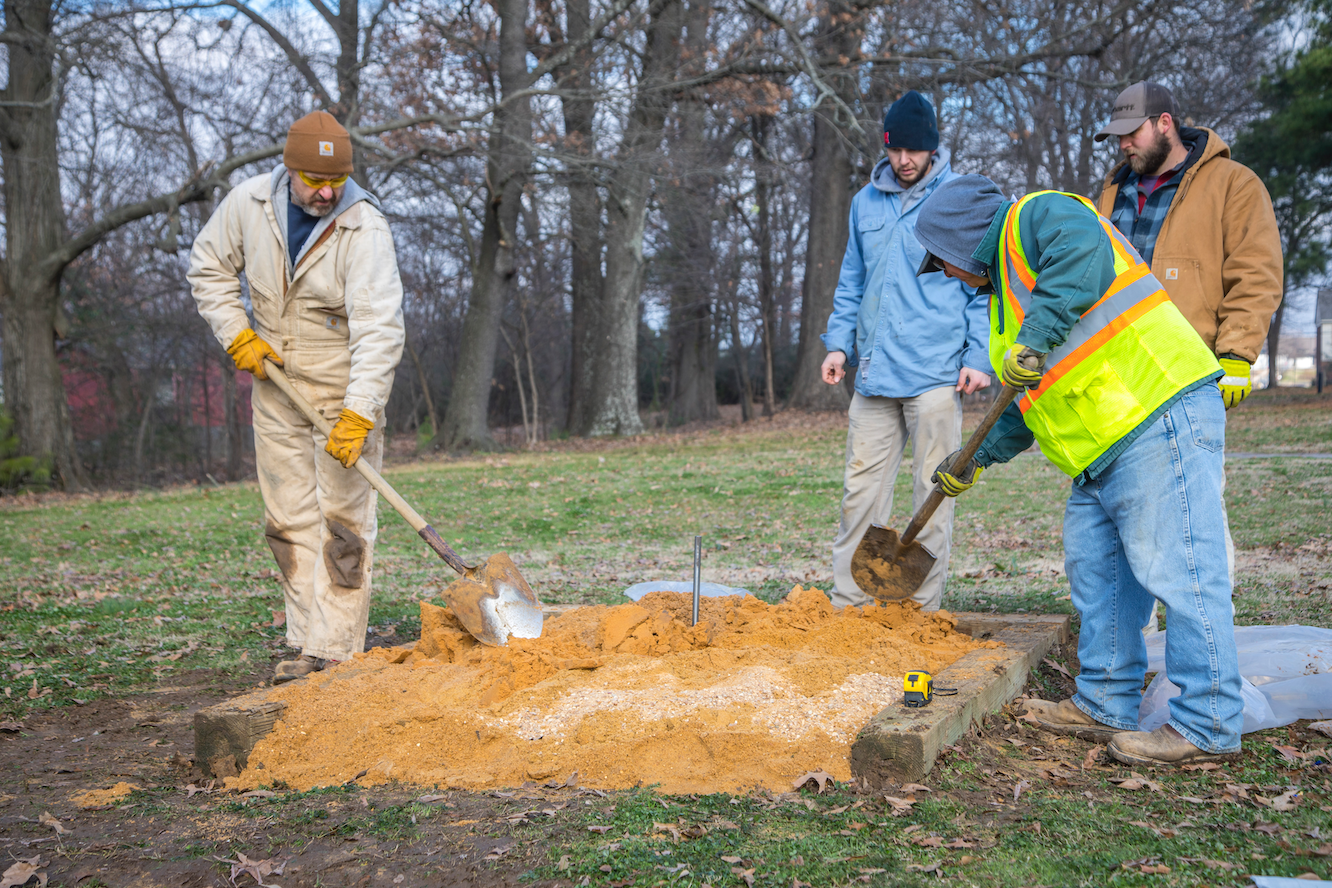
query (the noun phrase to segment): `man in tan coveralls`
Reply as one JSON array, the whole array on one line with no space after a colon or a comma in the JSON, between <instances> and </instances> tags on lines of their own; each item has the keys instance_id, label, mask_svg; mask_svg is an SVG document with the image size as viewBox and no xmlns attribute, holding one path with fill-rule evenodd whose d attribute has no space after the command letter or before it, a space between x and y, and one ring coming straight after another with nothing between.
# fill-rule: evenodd
<instances>
[{"instance_id":1,"label":"man in tan coveralls","mask_svg":"<svg viewBox=\"0 0 1332 888\"><path fill-rule=\"evenodd\" d=\"M377 533L376 495L358 472L347 470L361 457L378 469L382 463L383 435L370 433L380 423L403 347L402 291L391 233L375 197L347 178L353 170L350 135L330 114L316 111L291 125L281 167L245 181L228 195L194 241L188 277L199 311L240 368L256 376L252 399L258 477L265 505L266 537L280 569L285 596L287 640L301 655L278 664L275 682L306 676L363 650L369 606L373 549ZM327 440L267 378L265 358L283 366L292 383L335 427ZM249 287L255 325L252 329L241 301L243 271Z\"/></svg>"}]
</instances>

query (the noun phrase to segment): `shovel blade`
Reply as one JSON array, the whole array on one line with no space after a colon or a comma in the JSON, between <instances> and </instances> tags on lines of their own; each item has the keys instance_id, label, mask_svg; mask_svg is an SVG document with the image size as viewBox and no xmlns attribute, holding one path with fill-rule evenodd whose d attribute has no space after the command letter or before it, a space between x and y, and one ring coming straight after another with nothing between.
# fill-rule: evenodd
<instances>
[{"instance_id":1,"label":"shovel blade","mask_svg":"<svg viewBox=\"0 0 1332 888\"><path fill-rule=\"evenodd\" d=\"M496 553L478 567L468 569L465 575L444 590L442 596L464 627L481 642L495 646L504 646L509 638L536 638L541 635L543 619L538 600L512 560L504 553Z\"/></svg>"},{"instance_id":2,"label":"shovel blade","mask_svg":"<svg viewBox=\"0 0 1332 888\"><path fill-rule=\"evenodd\" d=\"M911 597L920 588L936 561L936 556L914 539L903 546L895 530L873 524L866 532L853 555L851 564L853 579L862 591L878 600L887 601L900 601Z\"/></svg>"}]
</instances>

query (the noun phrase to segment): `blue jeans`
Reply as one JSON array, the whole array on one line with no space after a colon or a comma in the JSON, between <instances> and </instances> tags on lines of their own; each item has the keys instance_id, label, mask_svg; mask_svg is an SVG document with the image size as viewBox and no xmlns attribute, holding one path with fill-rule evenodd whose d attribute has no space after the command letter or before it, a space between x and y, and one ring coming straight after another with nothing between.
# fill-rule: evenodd
<instances>
[{"instance_id":1,"label":"blue jeans","mask_svg":"<svg viewBox=\"0 0 1332 888\"><path fill-rule=\"evenodd\" d=\"M1090 717L1114 727L1135 731L1147 660L1142 628L1156 598L1165 606L1167 622L1166 674L1182 691L1170 704L1170 725L1194 745L1213 754L1238 751L1243 720L1240 676L1235 648L1222 495L1225 407L1214 386L1203 385L1183 395L1095 479L1073 489L1065 510L1064 541L1072 601L1082 619L1077 652L1082 666L1073 703Z\"/></svg>"}]
</instances>

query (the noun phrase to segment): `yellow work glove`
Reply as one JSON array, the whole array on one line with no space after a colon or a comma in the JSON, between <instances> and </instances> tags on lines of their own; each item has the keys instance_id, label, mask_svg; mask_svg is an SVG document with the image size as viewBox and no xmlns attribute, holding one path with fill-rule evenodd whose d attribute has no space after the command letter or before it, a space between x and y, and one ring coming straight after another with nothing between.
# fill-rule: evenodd
<instances>
[{"instance_id":1,"label":"yellow work glove","mask_svg":"<svg viewBox=\"0 0 1332 888\"><path fill-rule=\"evenodd\" d=\"M955 451L940 463L930 478L931 482L939 484L943 492L950 497L955 497L972 487L979 479L983 471L983 467L977 464L973 458L965 469L956 475L949 472L949 468L961 451Z\"/></svg>"},{"instance_id":2,"label":"yellow work glove","mask_svg":"<svg viewBox=\"0 0 1332 888\"><path fill-rule=\"evenodd\" d=\"M1014 388L1035 388L1039 385L1044 372L1045 355L1026 346L1015 345L1006 351L1000 371L1000 378L1003 383Z\"/></svg>"},{"instance_id":3,"label":"yellow work glove","mask_svg":"<svg viewBox=\"0 0 1332 888\"><path fill-rule=\"evenodd\" d=\"M375 427L373 422L348 409L343 409L336 424L332 428L326 447L326 451L341 462L347 468L351 468L360 457L367 435Z\"/></svg>"},{"instance_id":4,"label":"yellow work glove","mask_svg":"<svg viewBox=\"0 0 1332 888\"><path fill-rule=\"evenodd\" d=\"M1227 410L1241 403L1252 391L1251 368L1250 363L1232 354L1228 354L1218 359L1225 375L1217 382Z\"/></svg>"},{"instance_id":5,"label":"yellow work glove","mask_svg":"<svg viewBox=\"0 0 1332 888\"><path fill-rule=\"evenodd\" d=\"M265 359L269 359L280 366L284 364L268 344L251 328L247 328L237 335L227 350L238 369L250 373L260 380L267 380L268 376L264 365Z\"/></svg>"}]
</instances>

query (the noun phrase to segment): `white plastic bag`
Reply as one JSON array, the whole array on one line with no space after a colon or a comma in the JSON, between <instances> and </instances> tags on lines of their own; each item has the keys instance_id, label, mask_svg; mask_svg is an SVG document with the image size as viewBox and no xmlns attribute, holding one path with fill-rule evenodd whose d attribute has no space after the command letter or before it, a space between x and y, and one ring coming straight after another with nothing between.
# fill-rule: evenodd
<instances>
[{"instance_id":1,"label":"white plastic bag","mask_svg":"<svg viewBox=\"0 0 1332 888\"><path fill-rule=\"evenodd\" d=\"M1295 625L1236 627L1235 635L1240 671L1243 681L1244 716L1243 733L1287 725L1297 720L1332 717L1332 629ZM1144 694L1139 713L1139 728L1148 732L1166 723L1169 718L1168 701L1179 694L1179 688L1167 680L1165 673L1165 646L1168 642L1168 630L1147 640L1148 671L1158 673Z\"/></svg>"}]
</instances>

